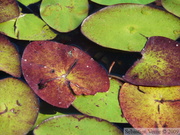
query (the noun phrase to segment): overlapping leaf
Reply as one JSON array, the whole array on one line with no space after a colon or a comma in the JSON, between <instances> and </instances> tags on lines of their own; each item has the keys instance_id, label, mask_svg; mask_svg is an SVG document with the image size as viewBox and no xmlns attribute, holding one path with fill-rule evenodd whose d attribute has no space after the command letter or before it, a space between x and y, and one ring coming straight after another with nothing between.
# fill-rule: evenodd
<instances>
[{"instance_id":1,"label":"overlapping leaf","mask_svg":"<svg viewBox=\"0 0 180 135\"><path fill-rule=\"evenodd\" d=\"M75 99L75 95L82 95L80 94L89 95L93 95L97 92L106 92L109 88L109 81L108 76L105 70L87 54L81 50L75 47L61 44L56 42L46 41L37 41L29 44L25 50L22 59L22 69L24 76L26 80L30 86L35 92L38 95L44 100L53 105L64 108L68 108Z\"/></svg>"}]
</instances>

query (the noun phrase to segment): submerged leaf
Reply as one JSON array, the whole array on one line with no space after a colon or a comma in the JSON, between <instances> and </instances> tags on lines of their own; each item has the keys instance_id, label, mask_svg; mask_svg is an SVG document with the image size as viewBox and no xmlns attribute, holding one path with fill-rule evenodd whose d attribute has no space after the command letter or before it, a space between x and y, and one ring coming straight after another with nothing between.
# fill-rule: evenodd
<instances>
[{"instance_id":1,"label":"submerged leaf","mask_svg":"<svg viewBox=\"0 0 180 135\"><path fill-rule=\"evenodd\" d=\"M40 97L47 102L55 106L64 108L68 108L75 99L75 94L78 95L84 94L85 95L93 95L99 92L106 92L109 88L109 81L107 72L96 62L87 54L81 50L75 47L61 44L56 42L46 41L36 41L38 42L33 42L28 45L25 50L22 59L22 69L24 76L26 80L30 86L35 92Z\"/></svg>"},{"instance_id":2,"label":"submerged leaf","mask_svg":"<svg viewBox=\"0 0 180 135\"><path fill-rule=\"evenodd\" d=\"M73 106L82 113L91 116L93 116L107 120L111 122L118 123L127 123L126 119L122 117L122 113L120 109L119 108L119 104L118 99L119 91L121 84L121 83L115 80L111 80L110 83L110 88L107 92L99 93L95 94L97 95L82 96L84 95L79 96L75 96L78 98L73 102Z\"/></svg>"},{"instance_id":3,"label":"submerged leaf","mask_svg":"<svg viewBox=\"0 0 180 135\"><path fill-rule=\"evenodd\" d=\"M128 70L124 77L125 80L131 83L136 85L157 86L171 86L180 85L180 57L180 43L177 42L173 40L163 37L151 37L146 44L145 48L141 52L143 56L140 60L136 61L134 65Z\"/></svg>"},{"instance_id":4,"label":"submerged leaf","mask_svg":"<svg viewBox=\"0 0 180 135\"><path fill-rule=\"evenodd\" d=\"M57 116L50 118L46 120L37 127L34 131L34 135L47 135L52 134L56 135L60 134L65 135L122 135L122 132L116 127L110 123L104 120L98 118L85 116L83 115L64 115L60 116Z\"/></svg>"},{"instance_id":5,"label":"submerged leaf","mask_svg":"<svg viewBox=\"0 0 180 135\"><path fill-rule=\"evenodd\" d=\"M0 70L5 72L11 75L16 77L20 77L21 76L20 61L19 55L16 49L12 43L4 36L0 34Z\"/></svg>"},{"instance_id":6,"label":"submerged leaf","mask_svg":"<svg viewBox=\"0 0 180 135\"><path fill-rule=\"evenodd\" d=\"M0 0L0 23L10 20L19 16L20 13L18 5L16 1L17 0Z\"/></svg>"},{"instance_id":7,"label":"submerged leaf","mask_svg":"<svg viewBox=\"0 0 180 135\"><path fill-rule=\"evenodd\" d=\"M46 24L39 18L33 14L21 14L20 16L14 19L10 20L6 22L0 23L0 33L1 33L10 37L21 40L47 40L52 39L57 35L52 31L51 30L47 24Z\"/></svg>"},{"instance_id":8,"label":"submerged leaf","mask_svg":"<svg viewBox=\"0 0 180 135\"><path fill-rule=\"evenodd\" d=\"M126 83L121 87L120 94L120 105L122 109L124 115L128 122L135 128L156 128L158 131L158 128L180 128L180 99L179 94L180 96L180 86L164 87L149 87L137 86ZM144 133L144 135L148 135L146 134Z\"/></svg>"},{"instance_id":9,"label":"submerged leaf","mask_svg":"<svg viewBox=\"0 0 180 135\"><path fill-rule=\"evenodd\" d=\"M180 35L180 20L176 17L171 14L161 10L146 6L142 5L134 4L121 4L117 5L109 6L91 15L84 20L82 24L81 29L82 33L89 39L102 46L110 48L122 50L127 51L134 51L138 52L142 50L147 40L146 36L147 37L156 36L161 36L168 37L172 39L177 39Z\"/></svg>"},{"instance_id":10,"label":"submerged leaf","mask_svg":"<svg viewBox=\"0 0 180 135\"><path fill-rule=\"evenodd\" d=\"M40 10L41 16L46 23L53 28L58 31L63 32L68 32L73 30L78 27L88 14L88 0L58 0L54 1L50 0L43 0L41 4Z\"/></svg>"},{"instance_id":11,"label":"submerged leaf","mask_svg":"<svg viewBox=\"0 0 180 135\"><path fill-rule=\"evenodd\" d=\"M17 79L11 78L5 78L7 79L0 80L0 96L1 94L0 103L0 119L1 123L0 134L3 135L22 135L28 133L28 132L34 124L38 113L39 108L38 101L34 93L31 89L29 89L31 88L21 81Z\"/></svg>"},{"instance_id":12,"label":"submerged leaf","mask_svg":"<svg viewBox=\"0 0 180 135\"><path fill-rule=\"evenodd\" d=\"M106 5L112 5L122 3L131 3L144 4L148 4L155 1L156 0L90 0L92 1L99 4Z\"/></svg>"}]
</instances>

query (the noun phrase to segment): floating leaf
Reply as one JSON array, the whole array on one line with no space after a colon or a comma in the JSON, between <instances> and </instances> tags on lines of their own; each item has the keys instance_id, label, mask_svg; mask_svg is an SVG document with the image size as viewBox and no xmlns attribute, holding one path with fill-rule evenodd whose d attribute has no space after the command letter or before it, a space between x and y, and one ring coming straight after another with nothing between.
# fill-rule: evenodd
<instances>
[{"instance_id":1,"label":"floating leaf","mask_svg":"<svg viewBox=\"0 0 180 135\"><path fill-rule=\"evenodd\" d=\"M75 99L74 94L79 95L83 94L86 95L93 95L97 92L106 92L109 88L109 81L107 73L103 68L88 55L84 52L76 47L65 45L59 43L48 41L36 41L38 42L33 42L28 45L25 50L22 59L22 69L24 76L26 80L30 86L35 92L40 97L47 102L55 106L64 108L68 108Z\"/></svg>"},{"instance_id":2,"label":"floating leaf","mask_svg":"<svg viewBox=\"0 0 180 135\"><path fill-rule=\"evenodd\" d=\"M134 4L120 4L118 5L109 6L91 15L85 19L81 27L81 30L84 35L91 40L102 46L126 51L136 51L138 52L142 50L147 40L146 37L157 36L161 36L168 37L172 39L177 39L180 35L180 20L171 14L161 10L146 6L142 5Z\"/></svg>"},{"instance_id":3,"label":"floating leaf","mask_svg":"<svg viewBox=\"0 0 180 135\"><path fill-rule=\"evenodd\" d=\"M180 17L180 0L162 0L162 4L164 8L175 15L178 15L176 16Z\"/></svg>"},{"instance_id":4,"label":"floating leaf","mask_svg":"<svg viewBox=\"0 0 180 135\"><path fill-rule=\"evenodd\" d=\"M94 135L92 134L101 135L122 135L122 132L116 127L110 123L104 120L98 118L90 117L82 115L63 115L61 116L57 116L50 118L39 125L34 131L34 135L47 135L51 134L58 135L56 134L71 135L76 135L74 134L81 135L79 134L86 135Z\"/></svg>"},{"instance_id":5,"label":"floating leaf","mask_svg":"<svg viewBox=\"0 0 180 135\"><path fill-rule=\"evenodd\" d=\"M122 113L120 109L119 108L119 104L118 100L119 90L121 85L122 84L115 80L111 80L110 83L110 90L109 88L108 92L98 93L96 95L82 96L77 96L77 99L73 102L73 106L82 113L91 116L93 116L107 120L111 122L118 123L127 123L126 119L122 117Z\"/></svg>"},{"instance_id":6,"label":"floating leaf","mask_svg":"<svg viewBox=\"0 0 180 135\"><path fill-rule=\"evenodd\" d=\"M180 85L180 57L179 52L180 54L180 44L177 42L173 40L164 37L160 37L156 36L158 37L151 37L146 44L145 48L143 49L141 53L142 53L143 57L134 64L126 73L124 77L125 80L132 83L133 84L137 85L156 86L162 86L160 85L167 86Z\"/></svg>"},{"instance_id":7,"label":"floating leaf","mask_svg":"<svg viewBox=\"0 0 180 135\"><path fill-rule=\"evenodd\" d=\"M16 77L20 77L21 76L20 61L19 55L16 49L12 43L4 36L0 34L0 70L10 74L11 75Z\"/></svg>"},{"instance_id":8,"label":"floating leaf","mask_svg":"<svg viewBox=\"0 0 180 135\"><path fill-rule=\"evenodd\" d=\"M33 4L40 1L41 0L18 0L19 2L26 6L31 5L29 4Z\"/></svg>"},{"instance_id":9,"label":"floating leaf","mask_svg":"<svg viewBox=\"0 0 180 135\"><path fill-rule=\"evenodd\" d=\"M126 83L121 87L120 94L120 105L123 111L123 113L128 122L135 128L180 128L180 99L179 94L180 96L180 86L164 87L149 87L137 86Z\"/></svg>"},{"instance_id":10,"label":"floating leaf","mask_svg":"<svg viewBox=\"0 0 180 135\"><path fill-rule=\"evenodd\" d=\"M68 32L73 30L78 27L88 14L88 0L65 0L67 1L62 0L58 0L54 1L50 0L43 0L41 4L40 11L41 16L46 23L50 26L58 31L63 32Z\"/></svg>"},{"instance_id":11,"label":"floating leaf","mask_svg":"<svg viewBox=\"0 0 180 135\"><path fill-rule=\"evenodd\" d=\"M0 23L10 20L19 16L20 13L18 5L16 1L17 0L0 0Z\"/></svg>"},{"instance_id":12,"label":"floating leaf","mask_svg":"<svg viewBox=\"0 0 180 135\"><path fill-rule=\"evenodd\" d=\"M12 78L5 78L7 79L0 80L0 96L1 94L0 103L0 119L1 123L0 134L5 135L3 134L10 135L20 135L28 133L28 132L31 128L35 122L38 112L38 102L36 97L34 93L26 84L19 80Z\"/></svg>"},{"instance_id":13,"label":"floating leaf","mask_svg":"<svg viewBox=\"0 0 180 135\"><path fill-rule=\"evenodd\" d=\"M99 4L104 5L112 5L122 3L131 3L144 4L148 4L155 1L156 0L90 0L92 1Z\"/></svg>"},{"instance_id":14,"label":"floating leaf","mask_svg":"<svg viewBox=\"0 0 180 135\"><path fill-rule=\"evenodd\" d=\"M57 35L52 31L51 31L48 25L43 22L43 21L33 14L21 14L20 16L16 18L6 22L0 23L0 33L1 33L13 38L23 40L45 40L52 39Z\"/></svg>"}]
</instances>

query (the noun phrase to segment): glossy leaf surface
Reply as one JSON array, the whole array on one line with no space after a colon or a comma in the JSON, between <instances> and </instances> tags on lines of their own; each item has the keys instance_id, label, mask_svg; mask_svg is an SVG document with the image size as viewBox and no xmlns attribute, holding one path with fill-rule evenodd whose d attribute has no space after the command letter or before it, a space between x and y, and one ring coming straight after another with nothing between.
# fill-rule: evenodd
<instances>
[{"instance_id":1,"label":"glossy leaf surface","mask_svg":"<svg viewBox=\"0 0 180 135\"><path fill-rule=\"evenodd\" d=\"M58 0L54 1L50 0L43 0L41 4L40 10L41 16L46 23L50 26L56 30L60 32L68 32L73 30L79 26L85 17L87 17L88 13L88 0L65 0L67 1L62 0Z\"/></svg>"},{"instance_id":2,"label":"glossy leaf surface","mask_svg":"<svg viewBox=\"0 0 180 135\"><path fill-rule=\"evenodd\" d=\"M94 61L91 57L81 50L75 47L61 44L56 42L46 41L36 41L38 42L33 42L28 45L25 50L22 59L22 69L24 76L26 80L30 86L35 92L40 97L47 102L55 106L64 108L68 108L75 99L75 95L82 95L80 94L89 95L93 95L99 92L106 92L109 88L109 81L107 73L98 63Z\"/></svg>"},{"instance_id":3,"label":"glossy leaf surface","mask_svg":"<svg viewBox=\"0 0 180 135\"><path fill-rule=\"evenodd\" d=\"M173 40L163 37L151 37L146 44L145 48L141 52L143 56L140 60L136 61L132 67L128 70L124 77L125 80L132 83L136 85L157 86L171 86L180 85L180 57L179 52L180 54L180 43L177 42Z\"/></svg>"},{"instance_id":4,"label":"glossy leaf surface","mask_svg":"<svg viewBox=\"0 0 180 135\"><path fill-rule=\"evenodd\" d=\"M117 5L109 6L91 15L84 20L81 29L82 33L89 39L96 43L105 47L117 49L127 51L133 51L138 52L142 50L147 40L146 36L147 37L156 36L161 36L168 37L172 39L177 39L180 35L180 20L171 14L164 11L143 5L133 4L121 4Z\"/></svg>"},{"instance_id":5,"label":"glossy leaf surface","mask_svg":"<svg viewBox=\"0 0 180 135\"><path fill-rule=\"evenodd\" d=\"M92 1L99 4L106 5L112 5L122 3L131 3L144 4L148 4L155 1L156 0L90 0Z\"/></svg>"},{"instance_id":6,"label":"glossy leaf surface","mask_svg":"<svg viewBox=\"0 0 180 135\"><path fill-rule=\"evenodd\" d=\"M20 61L19 55L14 45L4 36L0 34L0 70L5 72L11 75L16 77L20 77L21 76Z\"/></svg>"},{"instance_id":7,"label":"glossy leaf surface","mask_svg":"<svg viewBox=\"0 0 180 135\"><path fill-rule=\"evenodd\" d=\"M20 13L18 5L16 1L17 0L0 0L0 23L10 20L19 16Z\"/></svg>"},{"instance_id":8,"label":"glossy leaf surface","mask_svg":"<svg viewBox=\"0 0 180 135\"><path fill-rule=\"evenodd\" d=\"M31 128L35 122L38 112L39 108L37 99L33 91L23 82L19 80L12 78L8 78L0 80L0 96L1 94L0 103L0 119L1 123L0 134L5 135L3 134L10 135L20 135L28 133L28 132Z\"/></svg>"},{"instance_id":9,"label":"glossy leaf surface","mask_svg":"<svg viewBox=\"0 0 180 135\"><path fill-rule=\"evenodd\" d=\"M49 26L45 23L39 18L33 14L21 14L20 16L16 18L6 22L0 23L0 33L1 33L10 37L21 40L45 40L52 39L57 35L52 31L50 30Z\"/></svg>"},{"instance_id":10,"label":"glossy leaf surface","mask_svg":"<svg viewBox=\"0 0 180 135\"><path fill-rule=\"evenodd\" d=\"M170 0L162 0L162 4L165 9L177 16L180 17L180 0L172 0L174 1Z\"/></svg>"},{"instance_id":11,"label":"glossy leaf surface","mask_svg":"<svg viewBox=\"0 0 180 135\"><path fill-rule=\"evenodd\" d=\"M97 95L81 96L77 96L77 99L73 102L73 106L82 113L91 116L93 116L104 119L111 122L118 123L127 123L126 119L122 117L122 113L120 109L119 108L119 104L118 99L119 91L121 84L121 83L115 80L111 80L110 83L110 88L107 92L99 93L95 94Z\"/></svg>"},{"instance_id":12,"label":"glossy leaf surface","mask_svg":"<svg viewBox=\"0 0 180 135\"><path fill-rule=\"evenodd\" d=\"M100 134L105 135L122 135L122 132L116 127L110 123L106 121L102 120L98 118L95 118L82 115L64 115L60 116L57 116L50 118L39 125L34 131L34 135L47 135L51 134L55 135L59 134L68 135L76 135L74 134L81 135L79 134L86 135L91 135L95 134L100 135Z\"/></svg>"},{"instance_id":13,"label":"glossy leaf surface","mask_svg":"<svg viewBox=\"0 0 180 135\"><path fill-rule=\"evenodd\" d=\"M137 86L126 83L121 87L120 94L120 105L123 111L123 113L128 122L135 128L179 128L180 126L180 108L180 96L179 98L180 92L180 86L164 87L149 87Z\"/></svg>"}]
</instances>

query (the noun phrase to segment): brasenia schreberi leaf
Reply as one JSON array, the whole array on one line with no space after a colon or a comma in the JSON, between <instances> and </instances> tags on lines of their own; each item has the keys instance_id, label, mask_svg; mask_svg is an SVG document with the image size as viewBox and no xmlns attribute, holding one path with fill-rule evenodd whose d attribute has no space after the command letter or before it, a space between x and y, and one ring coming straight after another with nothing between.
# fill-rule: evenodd
<instances>
[{"instance_id":1,"label":"brasenia schreberi leaf","mask_svg":"<svg viewBox=\"0 0 180 135\"><path fill-rule=\"evenodd\" d=\"M38 96L47 102L55 106L64 108L68 108L75 99L75 95L93 95L99 92L106 92L109 88L109 80L107 72L95 61L87 54L81 50L75 47L66 45L60 43L48 41L37 41L29 44L25 49L22 58L22 70L25 78L30 87L33 89Z\"/></svg>"},{"instance_id":2,"label":"brasenia schreberi leaf","mask_svg":"<svg viewBox=\"0 0 180 135\"><path fill-rule=\"evenodd\" d=\"M133 4L120 4L106 7L87 17L83 22L81 28L82 33L89 39L96 43L105 47L122 50L127 51L131 51L140 52L143 48L147 40L146 36L147 37L156 36L162 36L167 37L173 39L177 39L180 35L180 22L179 18L175 17L175 16L167 12L157 9L143 5Z\"/></svg>"},{"instance_id":3,"label":"brasenia schreberi leaf","mask_svg":"<svg viewBox=\"0 0 180 135\"><path fill-rule=\"evenodd\" d=\"M141 59L135 62L133 66L127 71L124 77L125 80L131 83L136 85L157 86L173 86L180 85L180 57L180 43L179 43L175 41L164 37L160 37L156 36L158 37L152 37L148 40L144 49L142 50L141 54L143 55Z\"/></svg>"}]
</instances>

